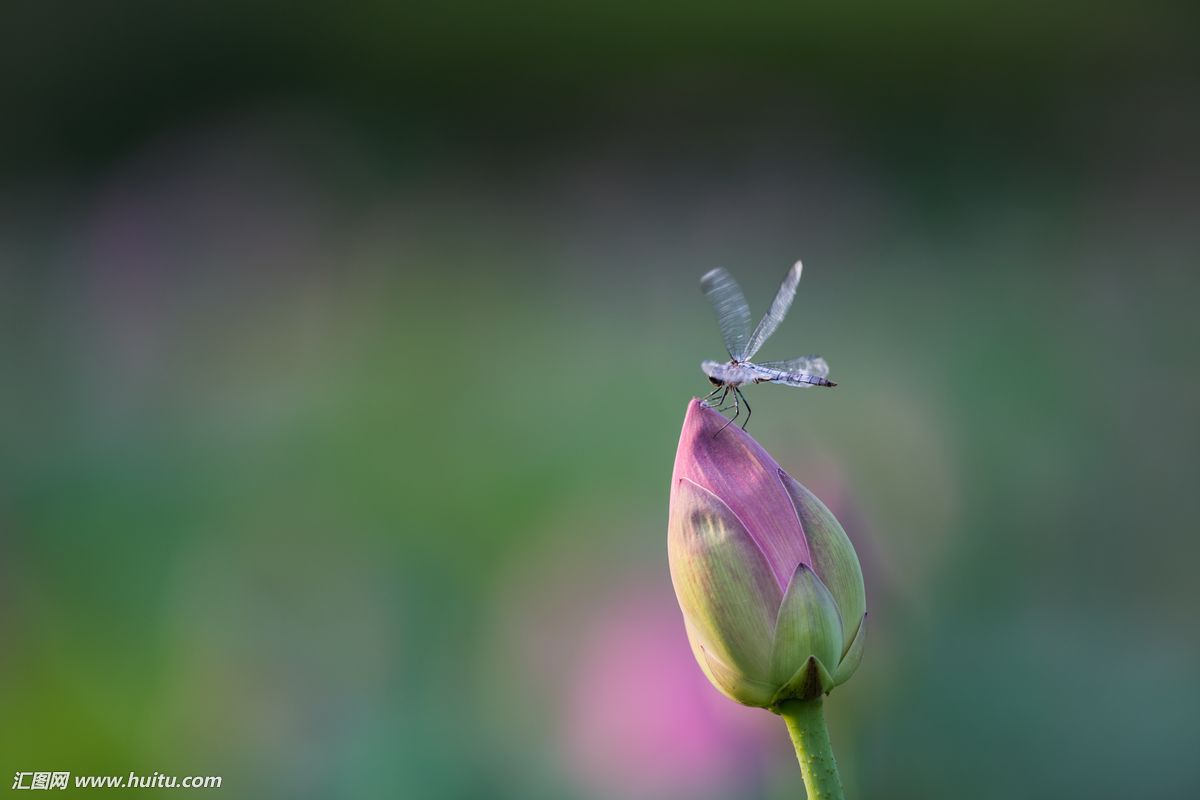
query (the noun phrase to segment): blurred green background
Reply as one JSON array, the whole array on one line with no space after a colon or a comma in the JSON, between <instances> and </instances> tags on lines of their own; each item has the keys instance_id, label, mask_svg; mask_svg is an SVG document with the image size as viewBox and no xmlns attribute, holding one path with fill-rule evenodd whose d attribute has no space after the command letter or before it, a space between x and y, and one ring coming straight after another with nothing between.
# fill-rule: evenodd
<instances>
[{"instance_id":1,"label":"blurred green background","mask_svg":"<svg viewBox=\"0 0 1200 800\"><path fill-rule=\"evenodd\" d=\"M841 386L831 393L754 388L752 433L841 516L863 559L873 628L862 670L826 706L848 793L858 798L1200 797L1197 480L1200 121L1196 11L1186 3L961 4L930 0L817 7L701 3L627 10L607 3L268 5L56 2L5 6L0 64L0 769L224 776L224 796L254 798L793 798L803 793L782 722L718 697L690 658L666 568L667 482L686 400L708 390L697 364L723 352L697 279L712 266L729 266L760 313L792 260L807 264L796 307L762 356L826 355Z\"/></svg>"}]
</instances>

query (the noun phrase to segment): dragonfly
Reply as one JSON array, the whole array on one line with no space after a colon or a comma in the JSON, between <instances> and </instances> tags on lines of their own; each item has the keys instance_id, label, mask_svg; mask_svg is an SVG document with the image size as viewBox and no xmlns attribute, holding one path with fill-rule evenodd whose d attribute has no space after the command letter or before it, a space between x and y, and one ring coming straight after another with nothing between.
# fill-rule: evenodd
<instances>
[{"instance_id":1,"label":"dragonfly","mask_svg":"<svg viewBox=\"0 0 1200 800\"><path fill-rule=\"evenodd\" d=\"M702 362L701 368L715 388L702 402L721 411L727 411L726 398L731 396L734 414L725 427L739 419L744 404L747 416L741 425L744 431L752 412L741 389L744 384L771 383L800 388L837 386L828 379L829 367L823 357L811 355L780 361L750 361L782 322L792 304L802 272L802 263L797 261L787 273L770 307L754 329L750 331L750 310L741 289L726 269L718 268L710 271L701 278L701 288L715 310L725 346L731 359L726 363L708 360Z\"/></svg>"}]
</instances>

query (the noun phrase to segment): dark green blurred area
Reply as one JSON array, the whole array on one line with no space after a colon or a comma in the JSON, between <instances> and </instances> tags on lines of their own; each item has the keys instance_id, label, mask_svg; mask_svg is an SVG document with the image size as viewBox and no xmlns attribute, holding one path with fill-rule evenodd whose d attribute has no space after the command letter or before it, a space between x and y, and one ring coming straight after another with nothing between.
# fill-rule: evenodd
<instances>
[{"instance_id":1,"label":"dark green blurred area","mask_svg":"<svg viewBox=\"0 0 1200 800\"><path fill-rule=\"evenodd\" d=\"M673 606L665 557L667 482L686 399L707 390L698 361L720 356L720 340L697 279L717 264L731 268L759 313L796 257L807 264L796 307L762 355L825 354L840 388L825 394L755 386L752 433L840 515L865 564L872 628L862 670L826 704L847 787L853 797L1195 797L1200 791L1195 495L1200 152L1195 10L1183 3L979 7L928 2L815 8L698 4L629 11L608 4L287 6L33 3L7 9L0 50L0 650L0 768L96 774L223 775L226 797L785 798L803 794L781 722L762 712L732 708L697 679Z\"/></svg>"}]
</instances>

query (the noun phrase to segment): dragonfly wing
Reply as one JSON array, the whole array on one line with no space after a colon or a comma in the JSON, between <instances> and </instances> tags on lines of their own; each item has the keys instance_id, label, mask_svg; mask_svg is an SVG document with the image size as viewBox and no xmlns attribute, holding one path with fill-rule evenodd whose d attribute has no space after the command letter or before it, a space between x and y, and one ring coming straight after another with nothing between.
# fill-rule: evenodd
<instances>
[{"instance_id":1,"label":"dragonfly wing","mask_svg":"<svg viewBox=\"0 0 1200 800\"><path fill-rule=\"evenodd\" d=\"M745 357L750 321L750 312L742 291L725 268L717 268L705 274L701 280L701 288L716 312L724 343L731 358L740 361Z\"/></svg>"},{"instance_id":2,"label":"dragonfly wing","mask_svg":"<svg viewBox=\"0 0 1200 800\"><path fill-rule=\"evenodd\" d=\"M828 376L830 370L828 364L820 355L810 355L788 360L753 362L756 366L771 370L775 370L787 373L805 373L824 378Z\"/></svg>"},{"instance_id":3,"label":"dragonfly wing","mask_svg":"<svg viewBox=\"0 0 1200 800\"><path fill-rule=\"evenodd\" d=\"M802 269L802 263L797 261L786 275L771 306L751 335L744 354L745 359L751 359L765 342L775 331L786 315L793 301L801 275Z\"/></svg>"}]
</instances>

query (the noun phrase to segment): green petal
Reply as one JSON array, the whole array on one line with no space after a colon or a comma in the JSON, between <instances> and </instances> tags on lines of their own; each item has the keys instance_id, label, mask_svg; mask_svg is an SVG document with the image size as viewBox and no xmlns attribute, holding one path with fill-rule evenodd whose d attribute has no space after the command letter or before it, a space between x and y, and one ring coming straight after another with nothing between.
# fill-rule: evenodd
<instances>
[{"instance_id":1,"label":"green petal","mask_svg":"<svg viewBox=\"0 0 1200 800\"><path fill-rule=\"evenodd\" d=\"M771 678L778 686L788 682L809 657L815 657L824 665L838 665L843 649L842 624L834 598L826 586L810 567L801 563L794 572L778 614L771 658Z\"/></svg>"},{"instance_id":2,"label":"green petal","mask_svg":"<svg viewBox=\"0 0 1200 800\"><path fill-rule=\"evenodd\" d=\"M740 521L721 500L704 488L686 479L680 479L672 504L668 546L671 574L678 599L695 646L700 646L735 673L752 682L767 683L770 651L776 614L780 604L780 590L763 555Z\"/></svg>"},{"instance_id":3,"label":"green petal","mask_svg":"<svg viewBox=\"0 0 1200 800\"><path fill-rule=\"evenodd\" d=\"M845 626L854 625L866 611L865 588L860 564L851 541L838 521L825 505L805 487L780 470L780 478L791 497L808 543L812 567L824 582L833 596ZM852 642L855 631L847 627L843 629L843 642Z\"/></svg>"},{"instance_id":4,"label":"green petal","mask_svg":"<svg viewBox=\"0 0 1200 800\"><path fill-rule=\"evenodd\" d=\"M854 637L844 655L833 676L835 685L840 685L850 678L857 669L861 661L865 643L867 614L864 613Z\"/></svg>"},{"instance_id":5,"label":"green petal","mask_svg":"<svg viewBox=\"0 0 1200 800\"><path fill-rule=\"evenodd\" d=\"M810 656L789 680L776 693L772 699L772 706L789 699L811 699L823 693L828 694L836 685L823 663L814 656Z\"/></svg>"},{"instance_id":6,"label":"green petal","mask_svg":"<svg viewBox=\"0 0 1200 800\"><path fill-rule=\"evenodd\" d=\"M757 707L770 707L777 687L753 680L724 664L701 646L698 649L698 660L704 672L714 686L726 696L745 705Z\"/></svg>"}]
</instances>

